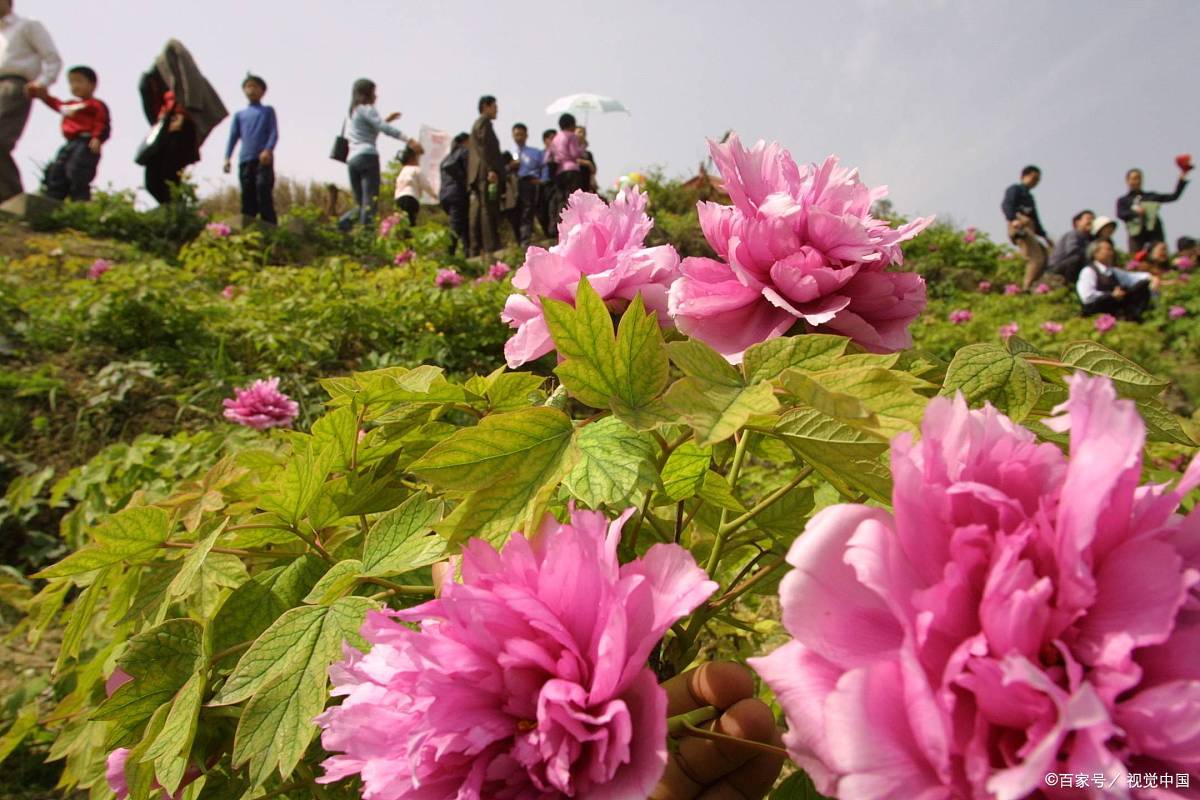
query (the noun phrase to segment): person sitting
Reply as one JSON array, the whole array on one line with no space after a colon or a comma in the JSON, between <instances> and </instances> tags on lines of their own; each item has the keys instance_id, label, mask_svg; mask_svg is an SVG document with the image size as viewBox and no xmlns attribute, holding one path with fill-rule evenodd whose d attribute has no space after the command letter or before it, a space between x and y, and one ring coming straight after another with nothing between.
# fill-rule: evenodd
<instances>
[{"instance_id":1,"label":"person sitting","mask_svg":"<svg viewBox=\"0 0 1200 800\"><path fill-rule=\"evenodd\" d=\"M1146 269L1152 274L1160 277L1165 273L1171 270L1172 266L1168 247L1165 242L1157 242L1151 246L1143 263Z\"/></svg>"},{"instance_id":2,"label":"person sitting","mask_svg":"<svg viewBox=\"0 0 1200 800\"><path fill-rule=\"evenodd\" d=\"M1095 219L1095 213L1088 208L1077 213L1072 220L1072 229L1062 236L1058 244L1054 249L1048 265L1048 271L1061 276L1070 284L1076 283L1080 271L1087 262L1087 249L1092 240L1092 225Z\"/></svg>"},{"instance_id":3,"label":"person sitting","mask_svg":"<svg viewBox=\"0 0 1200 800\"><path fill-rule=\"evenodd\" d=\"M1076 291L1082 305L1083 317L1106 312L1121 318L1139 321L1149 305L1152 291L1158 288L1158 279L1149 273L1129 271L1113 266L1115 258L1115 248L1109 240L1098 240L1089 247L1090 263L1081 270L1076 285Z\"/></svg>"},{"instance_id":4,"label":"person sitting","mask_svg":"<svg viewBox=\"0 0 1200 800\"><path fill-rule=\"evenodd\" d=\"M1172 262L1174 267L1178 269L1189 270L1196 266L1196 262L1200 256L1200 245L1195 238L1187 236L1182 236L1177 239L1176 255Z\"/></svg>"},{"instance_id":5,"label":"person sitting","mask_svg":"<svg viewBox=\"0 0 1200 800\"><path fill-rule=\"evenodd\" d=\"M1106 216L1100 216L1095 218L1092 224L1091 232L1093 241L1100 240L1106 240L1111 242L1117 228L1117 222L1111 218Z\"/></svg>"}]
</instances>

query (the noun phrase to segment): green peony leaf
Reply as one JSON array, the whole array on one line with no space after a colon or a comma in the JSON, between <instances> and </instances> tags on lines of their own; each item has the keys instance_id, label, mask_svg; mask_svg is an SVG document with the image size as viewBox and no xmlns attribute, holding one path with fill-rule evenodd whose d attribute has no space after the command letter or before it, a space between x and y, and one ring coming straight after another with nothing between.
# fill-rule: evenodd
<instances>
[{"instance_id":1,"label":"green peony leaf","mask_svg":"<svg viewBox=\"0 0 1200 800\"><path fill-rule=\"evenodd\" d=\"M487 378L485 393L488 403L488 409L492 412L500 412L516 410L544 400L544 393L540 390L546 379L539 375L523 372L498 372Z\"/></svg>"},{"instance_id":2,"label":"green peony leaf","mask_svg":"<svg viewBox=\"0 0 1200 800\"><path fill-rule=\"evenodd\" d=\"M744 387L716 384L696 377L685 377L671 386L664 397L665 402L694 428L698 444L711 445L725 440L745 425L750 416L774 413L779 406L771 383L763 382Z\"/></svg>"},{"instance_id":3,"label":"green peony leaf","mask_svg":"<svg viewBox=\"0 0 1200 800\"><path fill-rule=\"evenodd\" d=\"M397 575L432 564L446 558L446 540L432 532L433 527L442 517L445 503L420 492L410 497L402 504L376 521L366 536L362 560L363 574L373 576Z\"/></svg>"},{"instance_id":4,"label":"green peony leaf","mask_svg":"<svg viewBox=\"0 0 1200 800\"><path fill-rule=\"evenodd\" d=\"M806 334L798 336L777 338L754 345L746 351L743 362L743 370L749 382L775 379L786 369L795 369L803 371L818 371L830 368L842 358L851 340L845 337L822 334Z\"/></svg>"},{"instance_id":5,"label":"green peony leaf","mask_svg":"<svg viewBox=\"0 0 1200 800\"><path fill-rule=\"evenodd\" d=\"M879 433L889 439L897 433L918 430L929 399L918 392L934 390L934 386L907 373L871 366L849 368L843 367L806 374L790 371L784 373L784 382L790 378L793 385L807 380L817 385L833 398L849 398L861 405L865 414L843 402L829 410L819 408L822 412L856 427L862 427Z\"/></svg>"},{"instance_id":6,"label":"green peony leaf","mask_svg":"<svg viewBox=\"0 0 1200 800\"><path fill-rule=\"evenodd\" d=\"M206 683L204 671L193 674L175 696L171 703L161 729L141 758L142 762L154 761L157 780L172 795L182 781L188 765L188 758L196 732L200 708Z\"/></svg>"},{"instance_id":7,"label":"green peony leaf","mask_svg":"<svg viewBox=\"0 0 1200 800\"><path fill-rule=\"evenodd\" d=\"M346 559L333 565L317 583L302 601L307 604L326 605L335 601L356 584L358 580L363 574L363 563L356 559Z\"/></svg>"},{"instance_id":8,"label":"green peony leaf","mask_svg":"<svg viewBox=\"0 0 1200 800\"><path fill-rule=\"evenodd\" d=\"M1069 367L1095 375L1101 375L1110 377L1120 394L1137 399L1152 399L1158 396L1171 382L1152 375L1141 367L1113 351L1093 341L1080 341L1069 344L1060 355L1061 362Z\"/></svg>"},{"instance_id":9,"label":"green peony leaf","mask_svg":"<svg viewBox=\"0 0 1200 800\"><path fill-rule=\"evenodd\" d=\"M703 485L705 476L708 471L712 458L711 447L702 447L690 441L681 445L670 454L661 472L661 478L665 495L673 502L689 499L697 494Z\"/></svg>"},{"instance_id":10,"label":"green peony leaf","mask_svg":"<svg viewBox=\"0 0 1200 800\"><path fill-rule=\"evenodd\" d=\"M325 481L339 455L339 446L329 442L323 447L313 437L295 436L293 440L293 451L277 481L277 491L260 498L260 506L265 510L274 512L293 525L298 524L304 517L313 502L324 487Z\"/></svg>"},{"instance_id":11,"label":"green peony leaf","mask_svg":"<svg viewBox=\"0 0 1200 800\"><path fill-rule=\"evenodd\" d=\"M882 456L889 448L887 442L879 436L859 430L812 409L798 409L784 413L773 432L844 495L851 496L861 491L871 498L884 503L891 503L891 473Z\"/></svg>"},{"instance_id":12,"label":"green peony leaf","mask_svg":"<svg viewBox=\"0 0 1200 800\"><path fill-rule=\"evenodd\" d=\"M584 277L579 284L574 307L561 301L543 300L543 308L558 354L564 360L555 371L571 395L589 407L611 410L635 428L643 429L657 425L657 416L649 412L668 381L668 361L659 325L655 314L647 314L639 294L622 315L614 341L611 313Z\"/></svg>"},{"instance_id":13,"label":"green peony leaf","mask_svg":"<svg viewBox=\"0 0 1200 800\"><path fill-rule=\"evenodd\" d=\"M1147 437L1149 441L1169 442L1193 447L1197 444L1188 434L1183 427L1181 418L1169 411L1156 401L1140 400L1137 404L1137 408L1147 428Z\"/></svg>"},{"instance_id":14,"label":"green peony leaf","mask_svg":"<svg viewBox=\"0 0 1200 800\"><path fill-rule=\"evenodd\" d=\"M666 344L669 358L686 376L700 378L715 384L738 387L746 385L741 373L722 356L703 342L693 339L683 340Z\"/></svg>"},{"instance_id":15,"label":"green peony leaf","mask_svg":"<svg viewBox=\"0 0 1200 800\"><path fill-rule=\"evenodd\" d=\"M946 396L954 396L955 392L961 391L971 405L978 405L988 401L1019 423L1036 405L1043 390L1042 379L1036 368L1024 358L1012 355L1003 348L994 344L973 344L960 349L951 361L941 393Z\"/></svg>"},{"instance_id":16,"label":"green peony leaf","mask_svg":"<svg viewBox=\"0 0 1200 800\"><path fill-rule=\"evenodd\" d=\"M127 508L105 519L92 533L95 542L31 577L43 579L79 575L120 562L143 563L152 560L160 551L162 543L168 539L171 527L170 515L164 509L151 506L140 506Z\"/></svg>"},{"instance_id":17,"label":"green peony leaf","mask_svg":"<svg viewBox=\"0 0 1200 800\"><path fill-rule=\"evenodd\" d=\"M606 417L577 430L575 444L581 456L563 481L572 494L592 509L604 504L623 507L628 506L637 488L653 486L656 477L653 465L655 447L648 435L634 430L616 417Z\"/></svg>"}]
</instances>

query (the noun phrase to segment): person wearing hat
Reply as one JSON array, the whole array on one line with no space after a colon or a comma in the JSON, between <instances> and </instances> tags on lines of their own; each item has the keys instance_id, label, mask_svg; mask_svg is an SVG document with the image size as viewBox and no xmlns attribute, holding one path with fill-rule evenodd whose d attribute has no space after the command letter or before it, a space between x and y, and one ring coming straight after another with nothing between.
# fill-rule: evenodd
<instances>
[{"instance_id":1,"label":"person wearing hat","mask_svg":"<svg viewBox=\"0 0 1200 800\"><path fill-rule=\"evenodd\" d=\"M1040 221L1032 191L1040 183L1041 169L1034 165L1028 165L1021 170L1020 181L1007 188L1002 203L1002 210L1005 216L1010 240L1018 249L1027 262L1022 289L1028 292L1036 279L1045 271L1050 245L1049 238Z\"/></svg>"},{"instance_id":2,"label":"person wearing hat","mask_svg":"<svg viewBox=\"0 0 1200 800\"><path fill-rule=\"evenodd\" d=\"M1111 241L1116 231L1118 224L1116 220L1106 216L1099 216L1094 219L1091 228L1091 235L1093 240L1106 240Z\"/></svg>"},{"instance_id":3,"label":"person wearing hat","mask_svg":"<svg viewBox=\"0 0 1200 800\"><path fill-rule=\"evenodd\" d=\"M1060 275L1070 284L1074 284L1080 271L1087 262L1087 249L1092 240L1092 226L1095 219L1094 211L1085 208L1072 218L1072 229L1063 235L1053 252L1047 270L1052 273Z\"/></svg>"},{"instance_id":4,"label":"person wearing hat","mask_svg":"<svg viewBox=\"0 0 1200 800\"><path fill-rule=\"evenodd\" d=\"M1158 213L1161 204L1175 201L1180 197L1187 185L1187 174L1192 168L1190 157L1185 160L1181 157L1177 162L1181 171L1174 191L1169 194L1153 192L1143 190L1143 172L1135 167L1126 172L1127 193L1117 199L1116 210L1117 217L1126 222L1129 238L1128 250L1133 254L1159 241L1165 241L1165 230Z\"/></svg>"}]
</instances>

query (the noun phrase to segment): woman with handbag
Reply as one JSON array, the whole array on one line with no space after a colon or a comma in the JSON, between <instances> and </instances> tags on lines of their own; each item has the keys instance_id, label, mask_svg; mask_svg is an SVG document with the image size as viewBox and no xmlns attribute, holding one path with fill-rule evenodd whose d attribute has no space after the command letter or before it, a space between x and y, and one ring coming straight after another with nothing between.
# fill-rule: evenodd
<instances>
[{"instance_id":1,"label":"woman with handbag","mask_svg":"<svg viewBox=\"0 0 1200 800\"><path fill-rule=\"evenodd\" d=\"M380 133L402 140L407 138L391 124L402 115L396 111L383 119L375 106L377 85L368 79L358 79L353 85L349 115L343 127L343 135L335 144L333 156L338 160L344 155L348 167L350 186L357 207L340 216L339 229L349 231L356 220L365 226L369 223L375 212L381 185L381 171L379 154L376 145ZM409 146L420 146L416 140L408 139Z\"/></svg>"}]
</instances>

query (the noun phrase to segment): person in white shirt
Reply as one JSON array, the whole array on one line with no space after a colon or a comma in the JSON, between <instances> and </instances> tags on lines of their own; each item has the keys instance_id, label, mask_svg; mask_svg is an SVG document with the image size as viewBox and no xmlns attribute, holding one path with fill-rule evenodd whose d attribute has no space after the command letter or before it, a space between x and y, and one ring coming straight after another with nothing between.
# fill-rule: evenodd
<instances>
[{"instance_id":1,"label":"person in white shirt","mask_svg":"<svg viewBox=\"0 0 1200 800\"><path fill-rule=\"evenodd\" d=\"M402 166L396 180L394 197L398 207L407 214L410 226L415 225L419 213L421 196L437 197L437 193L424 175L418 163L423 151L422 146L418 143L406 147L400 159Z\"/></svg>"},{"instance_id":2,"label":"person in white shirt","mask_svg":"<svg viewBox=\"0 0 1200 800\"><path fill-rule=\"evenodd\" d=\"M1083 316L1105 313L1138 322L1150 303L1153 290L1158 289L1158 279L1148 272L1130 271L1112 266L1115 256L1115 249L1110 240L1100 239L1089 245L1090 263L1080 271L1076 284L1077 294L1082 304Z\"/></svg>"},{"instance_id":3,"label":"person in white shirt","mask_svg":"<svg viewBox=\"0 0 1200 800\"><path fill-rule=\"evenodd\" d=\"M19 170L11 154L24 130L29 114L32 100L57 79L62 69L62 61L49 34L41 23L17 16L13 11L13 0L0 0L0 203L23 191Z\"/></svg>"}]
</instances>

